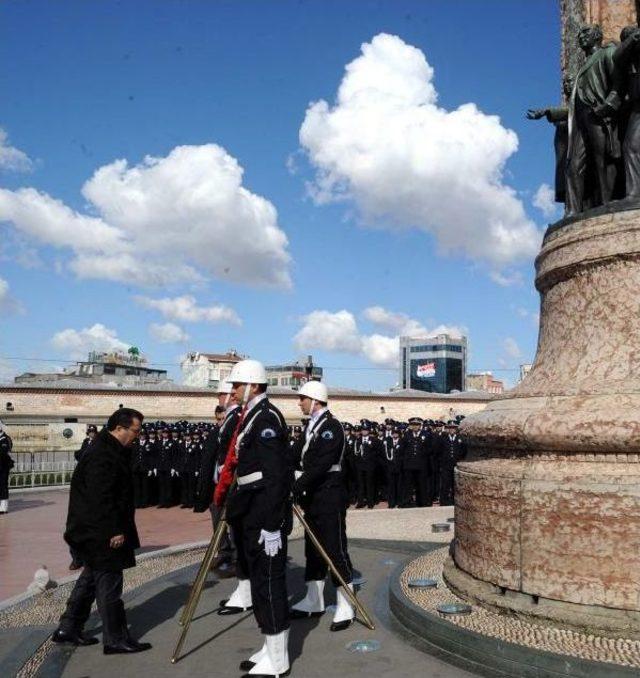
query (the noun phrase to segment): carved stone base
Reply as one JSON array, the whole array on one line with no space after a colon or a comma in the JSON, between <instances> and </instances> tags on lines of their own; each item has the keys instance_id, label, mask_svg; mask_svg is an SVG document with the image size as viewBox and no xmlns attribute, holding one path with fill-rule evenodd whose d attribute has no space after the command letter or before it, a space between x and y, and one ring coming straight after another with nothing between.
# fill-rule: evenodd
<instances>
[{"instance_id":1,"label":"carved stone base","mask_svg":"<svg viewBox=\"0 0 640 678\"><path fill-rule=\"evenodd\" d=\"M536 285L542 296L540 333L535 364L524 382L480 413L465 420L463 430L469 441L469 457L457 468L455 567L478 581L541 600L592 607L594 620L617 618L622 628L640 607L640 210L587 217L548 231L536 263ZM455 585L464 593L464 576Z\"/></svg>"}]
</instances>

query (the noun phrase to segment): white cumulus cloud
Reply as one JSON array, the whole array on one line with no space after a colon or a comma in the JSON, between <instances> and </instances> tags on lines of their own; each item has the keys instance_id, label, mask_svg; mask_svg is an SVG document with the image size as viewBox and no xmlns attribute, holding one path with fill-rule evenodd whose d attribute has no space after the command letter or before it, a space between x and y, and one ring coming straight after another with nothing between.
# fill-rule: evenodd
<instances>
[{"instance_id":1,"label":"white cumulus cloud","mask_svg":"<svg viewBox=\"0 0 640 678\"><path fill-rule=\"evenodd\" d=\"M293 342L296 349L300 351L309 350L320 350L361 355L374 364L386 367L397 367L399 359L399 336L432 336L446 333L457 338L464 334L464 329L454 326L440 325L428 329L418 321L405 314L387 310L380 306L367 307L361 315L371 323L395 331L393 335L375 333L365 334L359 328L354 314L346 310L335 312L317 310L301 318L303 326L294 337Z\"/></svg>"},{"instance_id":2,"label":"white cumulus cloud","mask_svg":"<svg viewBox=\"0 0 640 678\"><path fill-rule=\"evenodd\" d=\"M162 324L156 323L151 323L149 327L150 335L156 340L161 343L186 343L189 339L189 335L179 326L170 322Z\"/></svg>"},{"instance_id":3,"label":"white cumulus cloud","mask_svg":"<svg viewBox=\"0 0 640 678\"><path fill-rule=\"evenodd\" d=\"M136 296L135 300L145 307L159 311L163 316L169 319L187 322L226 323L238 325L242 322L236 311L229 307L222 305L200 306L192 295L183 295L183 296L155 299L144 296Z\"/></svg>"},{"instance_id":4,"label":"white cumulus cloud","mask_svg":"<svg viewBox=\"0 0 640 678\"><path fill-rule=\"evenodd\" d=\"M461 252L470 258L487 262L494 268L535 255L542 235L527 215L514 190L503 181L505 163L518 147L517 134L503 126L497 116L485 114L470 102L450 111L438 106L433 71L422 52L393 35L380 34L362 46L362 54L347 65L334 106L323 100L310 104L299 134L300 141L317 173L309 190L318 204L345 199L354 200L365 222L375 226L415 227L433 234L443 252Z\"/></svg>"},{"instance_id":5,"label":"white cumulus cloud","mask_svg":"<svg viewBox=\"0 0 640 678\"><path fill-rule=\"evenodd\" d=\"M90 351L127 351L131 344L125 342L118 338L116 331L107 327L100 323L96 323L92 326L79 330L68 328L55 333L51 339L52 346L73 359L85 359Z\"/></svg>"},{"instance_id":6,"label":"white cumulus cloud","mask_svg":"<svg viewBox=\"0 0 640 678\"><path fill-rule=\"evenodd\" d=\"M0 170L19 172L26 172L31 171L33 167L33 163L26 153L12 146L9 142L7 133L4 129L0 128Z\"/></svg>"},{"instance_id":7,"label":"white cumulus cloud","mask_svg":"<svg viewBox=\"0 0 640 678\"><path fill-rule=\"evenodd\" d=\"M550 218L557 214L558 205L555 201L555 191L551 186L545 183L542 183L537 190L532 199L532 204L541 211L545 218Z\"/></svg>"},{"instance_id":8,"label":"white cumulus cloud","mask_svg":"<svg viewBox=\"0 0 640 678\"><path fill-rule=\"evenodd\" d=\"M506 337L503 342L503 347L505 352L510 358L517 359L522 357L522 352L516 340L511 337Z\"/></svg>"},{"instance_id":9,"label":"white cumulus cloud","mask_svg":"<svg viewBox=\"0 0 640 678\"><path fill-rule=\"evenodd\" d=\"M0 311L7 313L11 313L15 312L20 313L24 312L22 305L12 296L9 283L4 279L0 277Z\"/></svg>"},{"instance_id":10,"label":"white cumulus cloud","mask_svg":"<svg viewBox=\"0 0 640 678\"><path fill-rule=\"evenodd\" d=\"M363 347L354 315L346 310L342 310L334 313L324 310L316 310L302 318L303 326L293 339L294 345L298 350L304 350L317 348L322 350L352 353L359 353Z\"/></svg>"},{"instance_id":11,"label":"white cumulus cloud","mask_svg":"<svg viewBox=\"0 0 640 678\"><path fill-rule=\"evenodd\" d=\"M81 278L100 278L142 285L157 285L200 281L211 276L248 285L290 288L288 239L278 224L277 211L271 202L249 191L243 184L243 168L219 145L177 146L165 157L146 157L141 164L131 166L122 158L99 168L83 187L81 192L89 204L86 213L75 211L49 195L28 187L14 191L0 189L0 219L41 243L72 250L70 268Z\"/></svg>"}]
</instances>

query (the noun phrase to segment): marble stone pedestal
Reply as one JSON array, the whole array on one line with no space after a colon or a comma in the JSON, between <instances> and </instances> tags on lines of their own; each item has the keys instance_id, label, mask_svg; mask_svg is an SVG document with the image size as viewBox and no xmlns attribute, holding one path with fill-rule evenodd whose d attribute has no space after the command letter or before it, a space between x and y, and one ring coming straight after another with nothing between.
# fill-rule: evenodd
<instances>
[{"instance_id":1,"label":"marble stone pedestal","mask_svg":"<svg viewBox=\"0 0 640 678\"><path fill-rule=\"evenodd\" d=\"M486 410L465 420L462 430L469 442L469 457L457 467L456 478L456 534L452 560L445 569L445 576L457 591L482 603L606 633L640 632L640 208L608 214L594 214L549 228L536 263L536 286L541 295L541 316L537 355L531 372L519 386L492 402Z\"/></svg>"}]
</instances>

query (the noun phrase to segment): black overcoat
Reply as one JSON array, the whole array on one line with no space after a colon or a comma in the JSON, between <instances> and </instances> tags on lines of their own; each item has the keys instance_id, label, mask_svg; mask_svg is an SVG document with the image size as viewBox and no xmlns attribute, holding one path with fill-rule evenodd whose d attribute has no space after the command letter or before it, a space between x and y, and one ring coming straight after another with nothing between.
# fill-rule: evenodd
<instances>
[{"instance_id":1,"label":"black overcoat","mask_svg":"<svg viewBox=\"0 0 640 678\"><path fill-rule=\"evenodd\" d=\"M106 570L119 570L136 565L134 552L140 545L135 522L135 508L130 453L106 428L98 434L95 440L78 464L72 477L68 513L64 537L66 542L79 552L83 561L92 568ZM109 546L110 538L120 534L124 535L125 541L122 547L115 549Z\"/></svg>"}]
</instances>

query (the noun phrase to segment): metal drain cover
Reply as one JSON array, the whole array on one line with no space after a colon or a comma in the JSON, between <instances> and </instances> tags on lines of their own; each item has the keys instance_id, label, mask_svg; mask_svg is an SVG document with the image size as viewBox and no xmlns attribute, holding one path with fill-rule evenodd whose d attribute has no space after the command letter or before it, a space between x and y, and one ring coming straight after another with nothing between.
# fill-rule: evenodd
<instances>
[{"instance_id":1,"label":"metal drain cover","mask_svg":"<svg viewBox=\"0 0 640 678\"><path fill-rule=\"evenodd\" d=\"M380 649L381 643L377 640L357 640L349 642L346 646L346 649L354 653L360 653L364 654L367 653L374 652Z\"/></svg>"},{"instance_id":2,"label":"metal drain cover","mask_svg":"<svg viewBox=\"0 0 640 678\"><path fill-rule=\"evenodd\" d=\"M448 615L461 615L470 614L472 611L472 607L469 605L461 603L449 603L445 604L441 604L436 607L437 611L443 614Z\"/></svg>"},{"instance_id":3,"label":"metal drain cover","mask_svg":"<svg viewBox=\"0 0 640 678\"><path fill-rule=\"evenodd\" d=\"M408 583L409 588L437 588L438 583L437 580L428 578L415 578L409 580Z\"/></svg>"}]
</instances>

